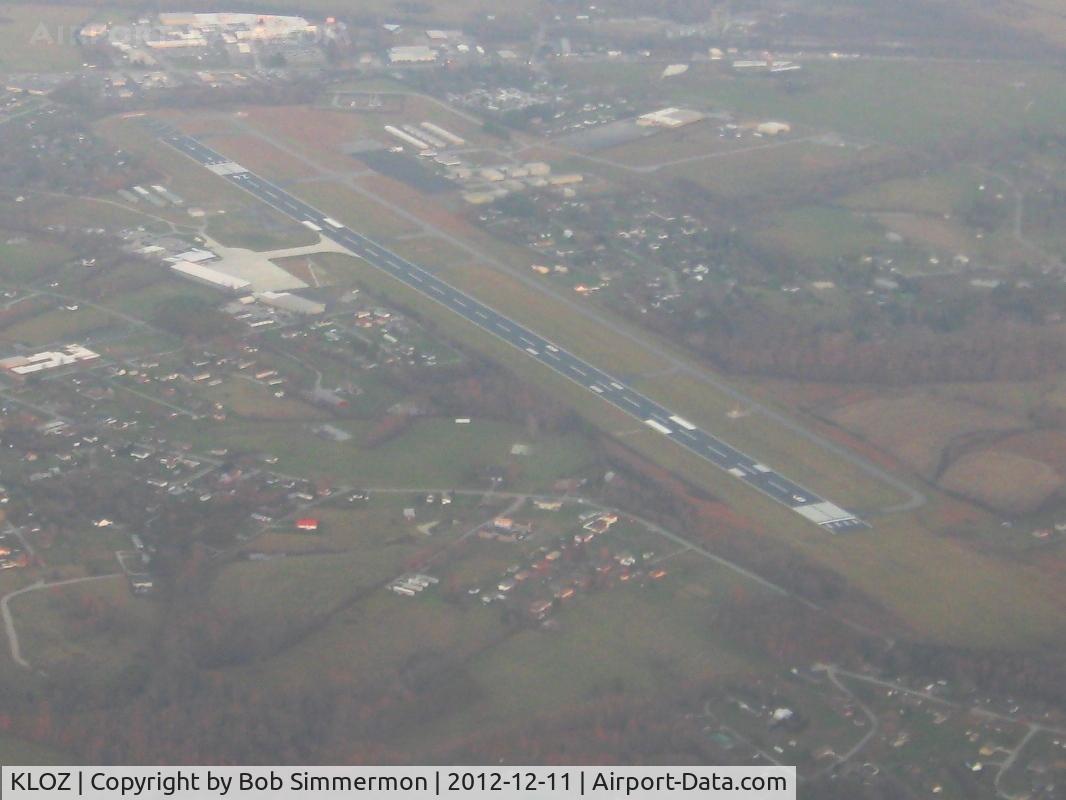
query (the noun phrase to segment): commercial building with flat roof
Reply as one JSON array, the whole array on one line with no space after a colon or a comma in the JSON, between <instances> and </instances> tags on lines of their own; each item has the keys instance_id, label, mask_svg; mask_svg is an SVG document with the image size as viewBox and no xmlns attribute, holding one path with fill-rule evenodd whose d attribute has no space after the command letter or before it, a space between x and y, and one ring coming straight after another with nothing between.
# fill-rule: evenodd
<instances>
[{"instance_id":1,"label":"commercial building with flat roof","mask_svg":"<svg viewBox=\"0 0 1066 800\"><path fill-rule=\"evenodd\" d=\"M637 125L670 128L676 128L695 123L705 118L705 114L694 110L669 107L642 115L637 118Z\"/></svg>"},{"instance_id":2,"label":"commercial building with flat roof","mask_svg":"<svg viewBox=\"0 0 1066 800\"><path fill-rule=\"evenodd\" d=\"M437 52L428 46L422 45L415 45L413 46L399 46L391 48L388 53L390 63L425 63L437 61Z\"/></svg>"},{"instance_id":3,"label":"commercial building with flat roof","mask_svg":"<svg viewBox=\"0 0 1066 800\"><path fill-rule=\"evenodd\" d=\"M251 282L203 265L186 261L179 261L171 265L171 269L186 278L210 287L234 293L246 292L251 290Z\"/></svg>"},{"instance_id":4,"label":"commercial building with flat roof","mask_svg":"<svg viewBox=\"0 0 1066 800\"><path fill-rule=\"evenodd\" d=\"M0 360L0 368L6 373L19 379L23 379L31 375L74 364L94 361L99 358L99 354L80 345L71 344L58 351L45 351L26 356L13 356Z\"/></svg>"},{"instance_id":5,"label":"commercial building with flat roof","mask_svg":"<svg viewBox=\"0 0 1066 800\"><path fill-rule=\"evenodd\" d=\"M318 315L325 312L326 306L322 303L305 298L301 296L287 292L266 291L255 295L257 300L269 306L293 313L311 315Z\"/></svg>"}]
</instances>

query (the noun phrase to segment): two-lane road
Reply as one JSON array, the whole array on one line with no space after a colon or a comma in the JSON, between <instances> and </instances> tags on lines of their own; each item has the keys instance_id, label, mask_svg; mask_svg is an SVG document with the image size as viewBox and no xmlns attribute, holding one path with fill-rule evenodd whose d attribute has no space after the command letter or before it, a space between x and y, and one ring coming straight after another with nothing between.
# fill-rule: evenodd
<instances>
[{"instance_id":1,"label":"two-lane road","mask_svg":"<svg viewBox=\"0 0 1066 800\"><path fill-rule=\"evenodd\" d=\"M177 130L154 121L147 122L159 139L297 222L329 238L362 259L518 349L690 451L824 528L834 532L868 527L867 523L707 432L624 383L449 284L428 271L349 228L281 188Z\"/></svg>"}]
</instances>

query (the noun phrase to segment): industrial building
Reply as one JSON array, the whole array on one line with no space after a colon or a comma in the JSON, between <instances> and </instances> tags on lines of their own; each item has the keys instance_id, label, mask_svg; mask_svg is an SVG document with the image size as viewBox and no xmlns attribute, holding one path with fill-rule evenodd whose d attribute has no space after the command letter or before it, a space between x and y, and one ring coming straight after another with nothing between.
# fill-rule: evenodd
<instances>
[{"instance_id":1,"label":"industrial building","mask_svg":"<svg viewBox=\"0 0 1066 800\"><path fill-rule=\"evenodd\" d=\"M251 290L251 282L241 279L211 268L202 264L181 260L172 264L170 268L183 277L203 285L237 294Z\"/></svg>"},{"instance_id":2,"label":"industrial building","mask_svg":"<svg viewBox=\"0 0 1066 800\"><path fill-rule=\"evenodd\" d=\"M563 174L550 177L548 180L549 185L554 186L568 186L583 182L583 175L576 173L571 174Z\"/></svg>"},{"instance_id":3,"label":"industrial building","mask_svg":"<svg viewBox=\"0 0 1066 800\"><path fill-rule=\"evenodd\" d=\"M414 45L412 46L397 46L389 49L388 54L390 63L428 63L436 61L438 56L437 52L428 46L422 45Z\"/></svg>"},{"instance_id":4,"label":"industrial building","mask_svg":"<svg viewBox=\"0 0 1066 800\"><path fill-rule=\"evenodd\" d=\"M776 136L782 134L791 132L791 125L787 123L774 121L768 121L760 124L756 127L756 131L762 135L771 136Z\"/></svg>"},{"instance_id":5,"label":"industrial building","mask_svg":"<svg viewBox=\"0 0 1066 800\"><path fill-rule=\"evenodd\" d=\"M460 146L466 144L466 140L442 127L430 122L422 122L421 127L427 131L445 140L451 145Z\"/></svg>"},{"instance_id":6,"label":"industrial building","mask_svg":"<svg viewBox=\"0 0 1066 800\"><path fill-rule=\"evenodd\" d=\"M694 110L669 107L642 115L637 118L637 125L649 127L678 128L698 122L705 118L704 114Z\"/></svg>"},{"instance_id":7,"label":"industrial building","mask_svg":"<svg viewBox=\"0 0 1066 800\"><path fill-rule=\"evenodd\" d=\"M306 315L319 315L325 312L326 306L322 303L315 301L287 292L264 291L255 295L257 301L274 308L292 313Z\"/></svg>"},{"instance_id":8,"label":"industrial building","mask_svg":"<svg viewBox=\"0 0 1066 800\"><path fill-rule=\"evenodd\" d=\"M397 127L390 125L385 125L384 130L391 135L421 151L428 150L430 146L428 143Z\"/></svg>"},{"instance_id":9,"label":"industrial building","mask_svg":"<svg viewBox=\"0 0 1066 800\"><path fill-rule=\"evenodd\" d=\"M202 38L208 33L226 34L240 40L253 39L262 40L281 39L304 33L314 33L317 29L304 18L296 16L266 15L251 13L160 13L158 23L171 35L198 36Z\"/></svg>"},{"instance_id":10,"label":"industrial building","mask_svg":"<svg viewBox=\"0 0 1066 800\"><path fill-rule=\"evenodd\" d=\"M219 257L214 253L208 250L196 248L175 255L170 260L175 263L181 261L198 264L215 260Z\"/></svg>"}]
</instances>

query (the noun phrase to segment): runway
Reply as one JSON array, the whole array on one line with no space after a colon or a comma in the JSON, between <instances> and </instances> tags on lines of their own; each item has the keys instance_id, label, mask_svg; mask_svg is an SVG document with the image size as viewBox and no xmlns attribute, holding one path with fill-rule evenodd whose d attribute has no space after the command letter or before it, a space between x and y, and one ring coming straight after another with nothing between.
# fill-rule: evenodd
<instances>
[{"instance_id":1,"label":"runway","mask_svg":"<svg viewBox=\"0 0 1066 800\"><path fill-rule=\"evenodd\" d=\"M643 424L832 533L869 527L868 523L740 451L610 375L449 284L428 271L345 226L296 197L189 136L156 121L145 122L160 140L292 219L320 233L376 267L591 392Z\"/></svg>"}]
</instances>

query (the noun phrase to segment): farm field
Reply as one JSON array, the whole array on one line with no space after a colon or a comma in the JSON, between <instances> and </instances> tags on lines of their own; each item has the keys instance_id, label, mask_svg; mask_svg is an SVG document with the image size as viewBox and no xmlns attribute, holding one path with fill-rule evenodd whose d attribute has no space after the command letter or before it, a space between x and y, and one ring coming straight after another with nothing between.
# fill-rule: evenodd
<instances>
[{"instance_id":1,"label":"farm field","mask_svg":"<svg viewBox=\"0 0 1066 800\"><path fill-rule=\"evenodd\" d=\"M572 474L587 465L586 452L579 440L550 435L530 441L526 431L507 424L478 420L469 425L457 425L450 419L420 419L398 437L376 447L360 446L360 440L372 432L372 423L364 421L341 421L334 424L354 435L349 442L328 442L312 435L305 423L282 420L232 420L213 429L194 424L185 432L182 423L175 423L187 440L203 448L224 446L237 451L263 452L278 457L278 470L360 486L460 487L477 483L478 470L506 459L513 444L526 441L533 446L530 456L514 458L516 487L532 490L542 489L559 475Z\"/></svg>"},{"instance_id":2,"label":"farm field","mask_svg":"<svg viewBox=\"0 0 1066 800\"><path fill-rule=\"evenodd\" d=\"M1013 514L1025 514L1038 509L1062 491L1066 480L1052 465L998 448L990 448L985 450L965 453L946 468L939 480L939 486L989 507Z\"/></svg>"},{"instance_id":3,"label":"farm field","mask_svg":"<svg viewBox=\"0 0 1066 800\"><path fill-rule=\"evenodd\" d=\"M728 602L739 591L759 593L751 584L698 558L680 557L671 562L670 579L644 587L622 584L576 597L558 613L556 632L504 626L498 613L478 603L443 599L438 586L418 598L402 598L381 590L352 597L350 586L334 592L335 613L323 624L310 626L310 634L258 664L241 667L232 675L284 690L313 686L322 674L344 680L353 693L368 692L387 686L419 662L439 663L460 680L462 702L428 704L421 725L396 732L388 744L421 747L464 730L513 726L523 719L548 717L594 701L605 692L622 690L638 699L673 690L676 680L749 673L764 666L709 624L716 605ZM442 587L457 573L465 581L491 581L503 561L494 561L484 552L498 547L474 540L449 561L442 575ZM265 590L274 573L260 564L239 565L245 576L244 594L256 597L255 585ZM302 596L304 584L314 578L294 563L282 569L294 579L291 595ZM372 553L387 552L390 547L366 542ZM290 605L276 610L285 620L295 613ZM514 545L509 545L503 559L518 557ZM359 655L359 670L350 669L353 653ZM307 655L318 653L309 670Z\"/></svg>"},{"instance_id":4,"label":"farm field","mask_svg":"<svg viewBox=\"0 0 1066 800\"><path fill-rule=\"evenodd\" d=\"M269 561L245 561L232 563L222 571L206 600L219 615L225 638L225 646L250 655L268 652L321 623L353 601L369 592L382 590L381 584L393 573L401 571L404 556L410 554L411 548L385 547L373 550L366 548L342 554L302 555L275 558Z\"/></svg>"},{"instance_id":5,"label":"farm field","mask_svg":"<svg viewBox=\"0 0 1066 800\"><path fill-rule=\"evenodd\" d=\"M122 292L115 296L107 296L101 299L101 305L149 322L153 320L161 304L180 298L194 297L207 301L216 300L218 295L211 289L168 275L160 269L158 282L134 290Z\"/></svg>"},{"instance_id":6,"label":"farm field","mask_svg":"<svg viewBox=\"0 0 1066 800\"><path fill-rule=\"evenodd\" d=\"M10 283L20 283L31 282L41 274L60 267L74 257L74 253L67 248L53 243L33 240L11 233L0 233L4 240L0 245L0 279Z\"/></svg>"},{"instance_id":7,"label":"farm field","mask_svg":"<svg viewBox=\"0 0 1066 800\"><path fill-rule=\"evenodd\" d=\"M93 10L90 6L64 6L41 3L4 3L0 8L0 72L58 71L76 68L82 64L82 56L74 41L73 35L79 26L92 16Z\"/></svg>"},{"instance_id":8,"label":"farm field","mask_svg":"<svg viewBox=\"0 0 1066 800\"><path fill-rule=\"evenodd\" d=\"M822 206L808 206L776 215L752 235L753 240L759 245L809 264L824 267L841 259L856 258L885 246L885 230L875 221L863 218L846 210Z\"/></svg>"},{"instance_id":9,"label":"farm field","mask_svg":"<svg viewBox=\"0 0 1066 800\"><path fill-rule=\"evenodd\" d=\"M12 316L0 323L0 340L8 350L17 344L35 347L66 344L76 340L89 341L98 351L120 358L175 348L175 342L170 336L150 327L160 305L171 299L193 297L212 301L218 295L208 289L169 277L164 270L154 268L146 275L142 265L128 265L101 270L68 264L72 254L63 247L9 239L20 243L0 245L13 255L8 259L0 258L0 282L10 294L5 307Z\"/></svg>"},{"instance_id":10,"label":"farm field","mask_svg":"<svg viewBox=\"0 0 1066 800\"><path fill-rule=\"evenodd\" d=\"M1066 102L1057 88L1061 78L1056 70L1023 65L959 64L940 62L886 62L868 60L837 63L808 63L795 91L784 91L785 84L754 76L735 76L719 65L694 65L683 75L660 81L661 66L630 64L566 65L558 70L569 80L625 85L631 94L642 91L647 101L661 105L683 103L766 119L780 119L818 131L830 131L861 142L908 148L927 146L937 141L945 130L981 129L998 135L1025 125L1035 127L1059 124L1066 116Z\"/></svg>"},{"instance_id":11,"label":"farm field","mask_svg":"<svg viewBox=\"0 0 1066 800\"><path fill-rule=\"evenodd\" d=\"M928 479L1005 516L1010 523L1006 528L995 522L976 526L955 518L956 529L966 528L989 548L1005 553L1027 553L1051 563L1059 539L1035 542L1029 532L1060 522L1056 499L1061 496L1059 483L1066 470L1061 456L1063 399L1062 379L1052 376L1044 380L1013 383L948 383L902 390L860 386L826 386L773 381L773 394L807 417L811 424L852 437L853 447L867 451L871 458L887 459L888 466L903 459L911 470L923 465ZM761 395L763 381L749 385L747 390Z\"/></svg>"},{"instance_id":12,"label":"farm field","mask_svg":"<svg viewBox=\"0 0 1066 800\"><path fill-rule=\"evenodd\" d=\"M946 450L957 439L980 432L1017 430L1026 426L1024 419L960 400L954 401L933 395L923 398L910 396L897 399L886 397L846 406L833 415L834 421L884 449L919 473L928 477L934 477Z\"/></svg>"},{"instance_id":13,"label":"farm field","mask_svg":"<svg viewBox=\"0 0 1066 800\"><path fill-rule=\"evenodd\" d=\"M351 170L360 166L359 158L345 155L345 148L363 142L374 142L390 146L397 143L384 129L384 125L419 124L427 120L441 125L467 140L469 147L491 146L496 142L481 131L477 123L424 96L404 93L391 96L395 106L386 111L350 111L312 106L247 107L235 124L275 137L288 146L296 146L314 161L333 169ZM179 118L175 120L184 127L184 120Z\"/></svg>"},{"instance_id":14,"label":"farm field","mask_svg":"<svg viewBox=\"0 0 1066 800\"><path fill-rule=\"evenodd\" d=\"M943 172L934 173L914 178L902 178L884 181L856 191L841 200L842 204L850 208L872 212L901 212L942 216L955 213L965 202L973 197L979 185L995 186L998 181L969 167L960 167Z\"/></svg>"},{"instance_id":15,"label":"farm field","mask_svg":"<svg viewBox=\"0 0 1066 800\"><path fill-rule=\"evenodd\" d=\"M174 228L191 227L193 221L186 213L172 209L143 208L127 205L115 198L82 198L32 195L27 199L31 205L27 210L50 224L63 224L74 217L88 227L121 228L137 229L143 227L146 231L165 232Z\"/></svg>"},{"instance_id":16,"label":"farm field","mask_svg":"<svg viewBox=\"0 0 1066 800\"><path fill-rule=\"evenodd\" d=\"M1034 566L1012 563L994 555L976 552L963 540L943 535L952 531L952 526L944 526L935 507L921 512L877 519L877 536L838 543L835 553L821 553L824 563L831 564L909 625L911 631L921 639L965 646L1041 647L1059 640L1065 631L1060 617L1064 599L1060 579ZM998 523L985 517L984 524L991 528ZM814 554L822 548L804 547L805 552ZM1018 613L1024 613L1024 623L1019 623Z\"/></svg>"},{"instance_id":17,"label":"farm field","mask_svg":"<svg viewBox=\"0 0 1066 800\"><path fill-rule=\"evenodd\" d=\"M1014 515L1033 513L1062 490L1066 466L1057 448L1062 445L1062 431L1057 427L1035 427L1033 419L1057 419L1062 395L1056 381L1052 380L1040 384L999 387L951 385L896 394L883 392L877 397L815 407L814 413L832 420L948 490L971 498L988 507Z\"/></svg>"},{"instance_id":18,"label":"farm field","mask_svg":"<svg viewBox=\"0 0 1066 800\"><path fill-rule=\"evenodd\" d=\"M668 166L656 173L670 178L690 180L714 194L729 199L741 199L788 191L795 193L809 191L819 175L876 161L885 154L880 147L859 149L819 142L783 139L772 144L763 144L737 150L721 156Z\"/></svg>"},{"instance_id":19,"label":"farm field","mask_svg":"<svg viewBox=\"0 0 1066 800\"><path fill-rule=\"evenodd\" d=\"M276 398L268 387L242 376L238 376L206 391L206 396L214 402L221 403L228 413L243 419L254 420L300 420L309 421L326 419L326 413L302 401L291 398Z\"/></svg>"},{"instance_id":20,"label":"farm field","mask_svg":"<svg viewBox=\"0 0 1066 800\"><path fill-rule=\"evenodd\" d=\"M13 602L13 613L17 615L20 642L27 659L50 665L51 670L77 670L99 682L115 680L141 657L155 623L155 607L131 596L126 581L119 576L36 591L19 597Z\"/></svg>"},{"instance_id":21,"label":"farm field","mask_svg":"<svg viewBox=\"0 0 1066 800\"><path fill-rule=\"evenodd\" d=\"M708 155L726 155L745 148L747 144L721 138L717 133L713 121L705 121L674 131L665 131L618 146L595 151L596 158L620 162L630 167L655 169L665 162Z\"/></svg>"},{"instance_id":22,"label":"farm field","mask_svg":"<svg viewBox=\"0 0 1066 800\"><path fill-rule=\"evenodd\" d=\"M484 655L469 671L485 693L481 701L453 720L441 720L428 735L444 735L472 727L502 727L532 716L557 714L592 701L615 686L635 698L648 699L668 693L682 679L721 679L731 675L750 674L759 664L705 622L714 600L687 598L680 590L654 587L642 591L614 590L580 599L559 614L559 636L532 631L512 637ZM723 589L730 581L714 570L702 574Z\"/></svg>"},{"instance_id":23,"label":"farm field","mask_svg":"<svg viewBox=\"0 0 1066 800\"><path fill-rule=\"evenodd\" d=\"M73 311L63 310L50 311L7 327L0 331L0 339L12 343L23 343L31 347L36 347L55 343L59 344L81 338L93 332L102 330L122 321L97 308L79 308Z\"/></svg>"},{"instance_id":24,"label":"farm field","mask_svg":"<svg viewBox=\"0 0 1066 800\"><path fill-rule=\"evenodd\" d=\"M1007 223L993 230L977 230L966 222L967 213L981 198L992 199L1002 204L1005 219L1013 213L1016 197L1010 186L998 177L972 165L963 165L943 171L927 173L920 177L891 180L868 187L839 199L842 205L857 212L903 238L910 250L925 249L924 255L938 254L942 266L958 256L965 256L964 264L975 263L1007 264L1020 267L1031 261L1034 252L1019 245ZM907 263L906 258L897 262L903 274L937 273L938 269L920 258Z\"/></svg>"},{"instance_id":25,"label":"farm field","mask_svg":"<svg viewBox=\"0 0 1066 800\"><path fill-rule=\"evenodd\" d=\"M291 530L286 522L278 523L247 543L242 549L244 553L293 554L370 553L398 548L407 555L413 555L417 549L446 547L476 522L483 522L491 513L492 504L482 508L480 496L455 495L448 507L425 503L425 494L398 491L394 493L378 493L366 504L353 506L342 502L321 504L313 511L320 524L319 532L312 535ZM427 534L417 528L428 521L438 521L440 525ZM417 511L415 520L404 519L403 509L412 506ZM377 576L382 579L391 574L391 567Z\"/></svg>"}]
</instances>

